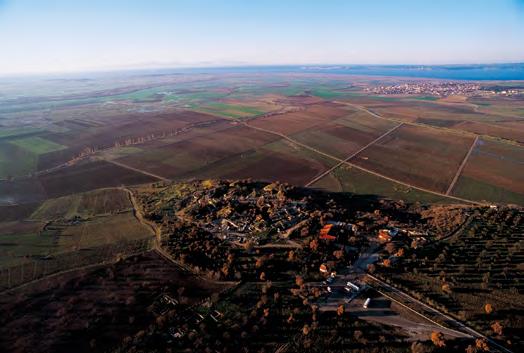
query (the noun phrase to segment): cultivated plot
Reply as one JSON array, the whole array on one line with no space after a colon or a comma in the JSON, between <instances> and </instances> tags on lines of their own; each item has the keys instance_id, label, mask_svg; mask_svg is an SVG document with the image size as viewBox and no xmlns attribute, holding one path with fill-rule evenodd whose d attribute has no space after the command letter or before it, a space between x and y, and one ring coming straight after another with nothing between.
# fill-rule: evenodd
<instances>
[{"instance_id":1,"label":"cultivated plot","mask_svg":"<svg viewBox=\"0 0 524 353\"><path fill-rule=\"evenodd\" d=\"M202 178L216 178L235 179L250 178L254 180L286 182L297 185L304 185L310 180L316 176L326 171L337 163L335 160L321 155L308 149L298 146L286 140L281 139L255 149L246 150L241 154L226 158L211 164L203 168L192 171L187 177Z\"/></svg>"},{"instance_id":2,"label":"cultivated plot","mask_svg":"<svg viewBox=\"0 0 524 353\"><path fill-rule=\"evenodd\" d=\"M333 103L323 103L300 108L300 110L282 114L277 114L255 119L255 120L249 123L254 126L274 131L288 135L293 134L326 124L327 123L348 115L351 111L342 105Z\"/></svg>"},{"instance_id":3,"label":"cultivated plot","mask_svg":"<svg viewBox=\"0 0 524 353\"><path fill-rule=\"evenodd\" d=\"M118 159L118 162L165 177L176 179L184 178L193 171L205 169L206 166L227 158L240 158L243 153L276 140L279 137L242 126L234 126L224 130L213 132L154 148L147 149L142 152Z\"/></svg>"},{"instance_id":4,"label":"cultivated plot","mask_svg":"<svg viewBox=\"0 0 524 353\"><path fill-rule=\"evenodd\" d=\"M473 138L456 134L446 133L437 129L426 128L408 125L404 125L395 131L363 151L353 158L351 162L370 170L408 184L439 192L446 192L447 188L453 179L458 168L462 162L474 140Z\"/></svg>"},{"instance_id":5,"label":"cultivated plot","mask_svg":"<svg viewBox=\"0 0 524 353\"><path fill-rule=\"evenodd\" d=\"M459 179L452 192L453 195L475 200L488 200L496 202L509 202L524 205L524 147L509 144L486 140L479 140L476 147L471 154Z\"/></svg>"},{"instance_id":6,"label":"cultivated plot","mask_svg":"<svg viewBox=\"0 0 524 353\"><path fill-rule=\"evenodd\" d=\"M372 117L367 114L357 111L336 120L296 134L291 135L292 138L304 144L336 157L343 159L347 157L375 139L398 124L397 123Z\"/></svg>"},{"instance_id":7,"label":"cultivated plot","mask_svg":"<svg viewBox=\"0 0 524 353\"><path fill-rule=\"evenodd\" d=\"M311 187L329 191L340 192L345 192L354 194L375 196L410 202L433 203L452 203L456 202L455 200L442 196L426 192L397 183L388 180L347 165L343 165L338 167L321 179L314 183Z\"/></svg>"}]
</instances>

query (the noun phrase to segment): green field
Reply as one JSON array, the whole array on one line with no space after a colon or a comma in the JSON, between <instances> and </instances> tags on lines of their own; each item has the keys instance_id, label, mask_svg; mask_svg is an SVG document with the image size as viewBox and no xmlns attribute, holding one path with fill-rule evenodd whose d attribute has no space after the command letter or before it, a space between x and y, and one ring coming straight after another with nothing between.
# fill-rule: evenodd
<instances>
[{"instance_id":1,"label":"green field","mask_svg":"<svg viewBox=\"0 0 524 353\"><path fill-rule=\"evenodd\" d=\"M7 138L12 138L17 136L31 134L36 133L42 131L42 130L36 128L32 128L22 127L20 128L2 128L0 131L0 139Z\"/></svg>"},{"instance_id":2,"label":"green field","mask_svg":"<svg viewBox=\"0 0 524 353\"><path fill-rule=\"evenodd\" d=\"M218 102L213 102L198 108L199 111L206 112L225 117L240 118L252 116L259 115L265 112L253 107L237 105L229 104Z\"/></svg>"},{"instance_id":3,"label":"green field","mask_svg":"<svg viewBox=\"0 0 524 353\"><path fill-rule=\"evenodd\" d=\"M0 143L0 178L6 178L4 177L24 175L35 171L37 162L37 155L9 143Z\"/></svg>"},{"instance_id":4,"label":"green field","mask_svg":"<svg viewBox=\"0 0 524 353\"><path fill-rule=\"evenodd\" d=\"M341 166L325 177L316 182L312 187L330 191L345 192L403 200L407 202L436 203L452 203L457 201L445 197L425 192L412 188L381 178L358 169L347 166Z\"/></svg>"},{"instance_id":5,"label":"green field","mask_svg":"<svg viewBox=\"0 0 524 353\"><path fill-rule=\"evenodd\" d=\"M520 193L515 192L487 183L462 175L459 179L453 190L453 195L459 197L479 201L484 201L488 200L492 202L508 203L512 203L520 205L524 205L524 195Z\"/></svg>"},{"instance_id":6,"label":"green field","mask_svg":"<svg viewBox=\"0 0 524 353\"><path fill-rule=\"evenodd\" d=\"M23 149L36 155L39 155L60 150L67 148L67 147L39 137L28 137L26 138L16 139L8 142Z\"/></svg>"}]
</instances>

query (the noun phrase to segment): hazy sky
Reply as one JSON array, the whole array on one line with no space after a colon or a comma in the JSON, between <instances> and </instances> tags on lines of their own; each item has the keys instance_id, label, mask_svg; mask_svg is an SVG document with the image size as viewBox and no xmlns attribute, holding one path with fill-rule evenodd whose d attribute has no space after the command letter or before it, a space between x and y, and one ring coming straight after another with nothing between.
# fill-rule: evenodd
<instances>
[{"instance_id":1,"label":"hazy sky","mask_svg":"<svg viewBox=\"0 0 524 353\"><path fill-rule=\"evenodd\" d=\"M248 64L420 64L518 62L524 61L524 0L204 0L0 0L0 73L69 71L139 67L243 65Z\"/></svg>"}]
</instances>

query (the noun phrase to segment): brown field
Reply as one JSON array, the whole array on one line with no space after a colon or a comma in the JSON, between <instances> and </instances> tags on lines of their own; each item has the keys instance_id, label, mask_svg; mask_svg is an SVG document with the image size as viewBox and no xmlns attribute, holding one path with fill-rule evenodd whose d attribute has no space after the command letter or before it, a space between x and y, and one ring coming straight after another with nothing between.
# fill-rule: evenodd
<instances>
[{"instance_id":1,"label":"brown field","mask_svg":"<svg viewBox=\"0 0 524 353\"><path fill-rule=\"evenodd\" d=\"M524 121L505 122L489 123L474 122L466 121L456 125L456 128L476 133L476 134L494 136L500 137L506 139L524 143Z\"/></svg>"},{"instance_id":2,"label":"brown field","mask_svg":"<svg viewBox=\"0 0 524 353\"><path fill-rule=\"evenodd\" d=\"M497 142L480 140L470 157L452 193L457 196L467 197L478 200L492 200L498 202L509 202L524 205L524 147Z\"/></svg>"},{"instance_id":3,"label":"brown field","mask_svg":"<svg viewBox=\"0 0 524 353\"><path fill-rule=\"evenodd\" d=\"M0 222L9 222L27 218L38 208L39 204L37 203L27 203L29 204L6 206L0 206Z\"/></svg>"},{"instance_id":4,"label":"brown field","mask_svg":"<svg viewBox=\"0 0 524 353\"><path fill-rule=\"evenodd\" d=\"M211 164L203 168L192 171L187 177L190 178L229 178L233 179L240 178L251 178L255 180L288 182L297 185L303 185L317 175L332 167L336 162L306 149L294 145L284 140L280 140L253 150L249 150L241 154L230 157Z\"/></svg>"},{"instance_id":5,"label":"brown field","mask_svg":"<svg viewBox=\"0 0 524 353\"><path fill-rule=\"evenodd\" d=\"M444 132L434 129L405 125L354 157L351 161L361 166L392 178L417 186L441 192L445 192L473 141L472 138Z\"/></svg>"},{"instance_id":6,"label":"brown field","mask_svg":"<svg viewBox=\"0 0 524 353\"><path fill-rule=\"evenodd\" d=\"M20 234L24 234L35 233L42 229L45 224L44 222L24 221L3 221L5 222L0 222L0 240L5 240L5 238L1 236ZM5 244L0 244L0 246L5 246Z\"/></svg>"},{"instance_id":7,"label":"brown field","mask_svg":"<svg viewBox=\"0 0 524 353\"><path fill-rule=\"evenodd\" d=\"M138 184L156 181L158 179L103 161L96 161L87 163L76 165L37 177L44 190L48 198L58 197L100 188Z\"/></svg>"},{"instance_id":8,"label":"brown field","mask_svg":"<svg viewBox=\"0 0 524 353\"><path fill-rule=\"evenodd\" d=\"M195 170L204 168L208 165L229 157L238 156L244 152L271 142L279 138L273 135L245 127L241 126L235 126L226 130L214 132L151 149L119 159L118 161L165 177L174 178L181 178Z\"/></svg>"},{"instance_id":9,"label":"brown field","mask_svg":"<svg viewBox=\"0 0 524 353\"><path fill-rule=\"evenodd\" d=\"M347 115L352 111L342 105L334 103L323 103L308 106L299 111L269 116L255 119L251 123L251 125L262 128L267 129L288 135L297 133L337 119Z\"/></svg>"},{"instance_id":10,"label":"brown field","mask_svg":"<svg viewBox=\"0 0 524 353\"><path fill-rule=\"evenodd\" d=\"M473 121L479 121L496 120L495 116L490 118L486 115L475 111L473 107L461 104L445 104L422 102L416 102L412 100L406 101L401 100L397 101L381 101L378 99L372 104L365 104L369 109L374 112L388 118L400 119L405 121L414 122L421 118L427 118L437 121L442 119L449 122L450 125L452 120L458 123L464 120Z\"/></svg>"},{"instance_id":11,"label":"brown field","mask_svg":"<svg viewBox=\"0 0 524 353\"><path fill-rule=\"evenodd\" d=\"M111 147L118 143L123 144L127 140L135 141L141 138L157 138L167 135L183 128L187 128L199 124L211 123L221 120L215 116L189 111L161 113L151 113L143 114L131 113L126 116L126 121L120 122L111 120L104 124L97 124L90 126L78 126L78 119L73 122L75 126L70 126L71 121L56 123L60 126L64 125L68 130L64 132L49 133L42 135L42 137L69 147L67 149L53 152L40 156L38 163L38 170L44 170L66 162L77 156L86 148L102 149Z\"/></svg>"},{"instance_id":12,"label":"brown field","mask_svg":"<svg viewBox=\"0 0 524 353\"><path fill-rule=\"evenodd\" d=\"M317 104L323 102L321 98L313 96L307 95L297 95L293 96L279 96L276 100L277 103L280 103L286 105L299 105L297 106L306 105Z\"/></svg>"},{"instance_id":13,"label":"brown field","mask_svg":"<svg viewBox=\"0 0 524 353\"><path fill-rule=\"evenodd\" d=\"M129 258L118 263L91 270L82 270L41 281L14 294L5 294L0 297L0 310L3 314L0 318L0 350L4 352L53 352L58 353L106 351L119 344L127 336L132 336L155 322L156 316L150 309L158 295L165 292L182 302L182 308L197 302L227 287L227 285L210 283L180 271L177 267L153 253L149 253Z\"/></svg>"},{"instance_id":14,"label":"brown field","mask_svg":"<svg viewBox=\"0 0 524 353\"><path fill-rule=\"evenodd\" d=\"M293 135L293 138L307 145L340 158L345 158L347 157L378 137L382 134L396 125L396 123L381 119L374 118L363 112L354 112L347 116L321 126Z\"/></svg>"},{"instance_id":15,"label":"brown field","mask_svg":"<svg viewBox=\"0 0 524 353\"><path fill-rule=\"evenodd\" d=\"M10 181L0 180L0 206L5 206L23 204L42 202L46 197L46 193L41 183L36 178L32 178L30 179L19 179Z\"/></svg>"}]
</instances>

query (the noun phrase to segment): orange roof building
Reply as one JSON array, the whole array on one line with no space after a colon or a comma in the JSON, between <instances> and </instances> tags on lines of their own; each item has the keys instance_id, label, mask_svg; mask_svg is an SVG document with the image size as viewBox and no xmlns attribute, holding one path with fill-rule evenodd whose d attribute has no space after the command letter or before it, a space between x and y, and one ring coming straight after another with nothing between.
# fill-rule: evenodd
<instances>
[{"instance_id":1,"label":"orange roof building","mask_svg":"<svg viewBox=\"0 0 524 353\"><path fill-rule=\"evenodd\" d=\"M336 240L336 237L332 235L329 234L333 226L333 224L326 224L320 231L320 233L319 238L325 240Z\"/></svg>"}]
</instances>

